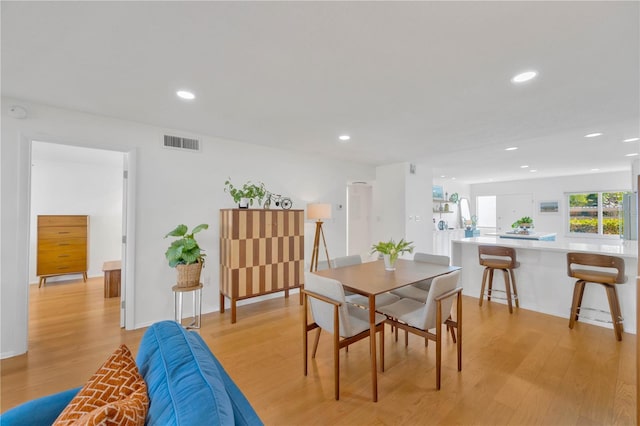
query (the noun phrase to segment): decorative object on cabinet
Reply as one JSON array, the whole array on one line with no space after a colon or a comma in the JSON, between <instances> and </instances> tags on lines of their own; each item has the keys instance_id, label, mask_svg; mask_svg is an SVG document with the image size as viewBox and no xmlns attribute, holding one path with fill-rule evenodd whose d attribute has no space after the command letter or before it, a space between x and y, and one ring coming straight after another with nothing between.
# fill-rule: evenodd
<instances>
[{"instance_id":1,"label":"decorative object on cabinet","mask_svg":"<svg viewBox=\"0 0 640 426\"><path fill-rule=\"evenodd\" d=\"M170 236L179 238L173 241L167 250L165 255L170 267L175 267L177 271L177 287L187 287L198 286L200 283L201 270L204 264L204 259L205 255L194 237L196 233L208 229L208 224L201 224L197 226L189 233L186 225L181 224L164 236L166 238Z\"/></svg>"},{"instance_id":2,"label":"decorative object on cabinet","mask_svg":"<svg viewBox=\"0 0 640 426\"><path fill-rule=\"evenodd\" d=\"M267 193L264 183L255 184L250 181L248 181L240 188L233 185L229 179L225 181L225 192L228 192L233 198L234 202L238 204L239 208L247 208L253 205L255 199L259 207L262 203L263 199Z\"/></svg>"},{"instance_id":3,"label":"decorative object on cabinet","mask_svg":"<svg viewBox=\"0 0 640 426\"><path fill-rule=\"evenodd\" d=\"M318 269L319 252L320 236L322 239L329 268L331 263L322 226L324 220L331 218L331 204L315 203L307 204L307 219L316 220L316 227L314 239L312 255L310 265L310 273Z\"/></svg>"},{"instance_id":4,"label":"decorative object on cabinet","mask_svg":"<svg viewBox=\"0 0 640 426\"><path fill-rule=\"evenodd\" d=\"M459 197L458 193L454 193L449 197L449 201L453 203L457 203L459 199Z\"/></svg>"},{"instance_id":5,"label":"decorative object on cabinet","mask_svg":"<svg viewBox=\"0 0 640 426\"><path fill-rule=\"evenodd\" d=\"M45 284L48 277L70 274L82 273L85 283L87 279L88 249L88 229L89 219L87 215L38 215L37 220L38 233L37 246L37 274L40 278L39 287Z\"/></svg>"},{"instance_id":6,"label":"decorative object on cabinet","mask_svg":"<svg viewBox=\"0 0 640 426\"><path fill-rule=\"evenodd\" d=\"M237 301L267 294L284 291L285 297L289 297L289 290L303 286L304 276L304 210L227 209L220 209L220 314L225 312L225 296L231 300L231 323L236 323L236 305Z\"/></svg>"},{"instance_id":7,"label":"decorative object on cabinet","mask_svg":"<svg viewBox=\"0 0 640 426\"><path fill-rule=\"evenodd\" d=\"M444 200L444 194L443 187L439 185L433 185L432 190L432 198L435 200Z\"/></svg>"},{"instance_id":8,"label":"decorative object on cabinet","mask_svg":"<svg viewBox=\"0 0 640 426\"><path fill-rule=\"evenodd\" d=\"M406 253L412 253L414 248L413 241L409 242L402 239L397 243L392 239L386 242L381 241L371 247L371 253L379 253L383 255L385 265L385 269L390 271L395 270L395 263L400 255Z\"/></svg>"},{"instance_id":9,"label":"decorative object on cabinet","mask_svg":"<svg viewBox=\"0 0 640 426\"><path fill-rule=\"evenodd\" d=\"M283 209L287 210L292 207L292 203L291 199L287 197L283 197L283 196L279 194L275 194L267 191L266 196L264 203L264 208L269 210L272 200L276 207L280 207Z\"/></svg>"}]
</instances>

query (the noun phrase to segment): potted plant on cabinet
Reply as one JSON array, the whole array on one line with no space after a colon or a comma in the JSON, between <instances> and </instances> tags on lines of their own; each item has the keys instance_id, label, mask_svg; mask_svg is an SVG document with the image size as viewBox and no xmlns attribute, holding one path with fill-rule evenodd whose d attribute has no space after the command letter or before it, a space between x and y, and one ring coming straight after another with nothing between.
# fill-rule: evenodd
<instances>
[{"instance_id":1,"label":"potted plant on cabinet","mask_svg":"<svg viewBox=\"0 0 640 426\"><path fill-rule=\"evenodd\" d=\"M189 233L186 225L181 224L164 236L166 237L178 237L178 239L174 240L166 251L165 255L170 267L175 267L177 271L177 283L178 287L188 287L200 285L200 277L202 268L204 265L204 259L205 255L194 237L195 234L203 230L208 229L208 224L201 224L197 226Z\"/></svg>"},{"instance_id":2,"label":"potted plant on cabinet","mask_svg":"<svg viewBox=\"0 0 640 426\"><path fill-rule=\"evenodd\" d=\"M385 265L385 269L391 271L395 270L395 263L400 255L404 253L412 253L414 248L412 245L413 242L408 242L402 239L397 243L392 239L385 242L382 241L372 246L371 253L380 253L383 257Z\"/></svg>"},{"instance_id":3,"label":"potted plant on cabinet","mask_svg":"<svg viewBox=\"0 0 640 426\"><path fill-rule=\"evenodd\" d=\"M257 200L259 206L260 205L267 192L263 183L255 184L250 181L248 181L241 187L234 186L229 179L225 181L225 192L229 193L239 208L247 208L253 205L254 200Z\"/></svg>"}]
</instances>

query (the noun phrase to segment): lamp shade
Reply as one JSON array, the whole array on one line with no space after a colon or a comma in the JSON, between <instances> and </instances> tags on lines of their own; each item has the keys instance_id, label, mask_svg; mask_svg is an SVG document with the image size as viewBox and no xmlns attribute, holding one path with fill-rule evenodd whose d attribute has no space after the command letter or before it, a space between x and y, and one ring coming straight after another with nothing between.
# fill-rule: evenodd
<instances>
[{"instance_id":1,"label":"lamp shade","mask_svg":"<svg viewBox=\"0 0 640 426\"><path fill-rule=\"evenodd\" d=\"M316 203L312 203L307 205L307 219L315 219L319 220L326 219L331 219L331 204Z\"/></svg>"}]
</instances>

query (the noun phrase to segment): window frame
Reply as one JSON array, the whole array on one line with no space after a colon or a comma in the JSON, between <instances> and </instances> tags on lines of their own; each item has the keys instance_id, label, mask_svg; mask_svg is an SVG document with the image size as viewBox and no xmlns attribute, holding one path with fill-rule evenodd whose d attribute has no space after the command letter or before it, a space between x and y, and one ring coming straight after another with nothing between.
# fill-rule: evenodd
<instances>
[{"instance_id":1,"label":"window frame","mask_svg":"<svg viewBox=\"0 0 640 426\"><path fill-rule=\"evenodd\" d=\"M621 234L604 234L604 211L603 194L608 193L622 193L623 195L629 192L624 190L600 190L598 191L581 191L565 192L564 197L566 204L566 213L563 220L565 227L565 233L567 237L578 238L606 239L617 240L621 239ZM598 233L589 233L571 232L571 209L570 196L580 194L597 194L598 198L598 206L597 219Z\"/></svg>"}]
</instances>

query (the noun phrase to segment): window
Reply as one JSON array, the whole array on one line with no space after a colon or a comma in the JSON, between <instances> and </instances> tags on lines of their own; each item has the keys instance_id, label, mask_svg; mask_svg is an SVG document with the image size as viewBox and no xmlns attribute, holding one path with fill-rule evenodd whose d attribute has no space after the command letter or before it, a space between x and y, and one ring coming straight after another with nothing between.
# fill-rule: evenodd
<instances>
[{"instance_id":1,"label":"window","mask_svg":"<svg viewBox=\"0 0 640 426\"><path fill-rule=\"evenodd\" d=\"M569 216L569 232L576 234L587 234L597 236L623 235L623 221L622 217L623 205L623 192L595 192L593 193L582 193L568 194Z\"/></svg>"},{"instance_id":2,"label":"window","mask_svg":"<svg viewBox=\"0 0 640 426\"><path fill-rule=\"evenodd\" d=\"M477 227L485 227L496 228L496 196L478 196L476 199L478 216L477 221Z\"/></svg>"}]
</instances>

